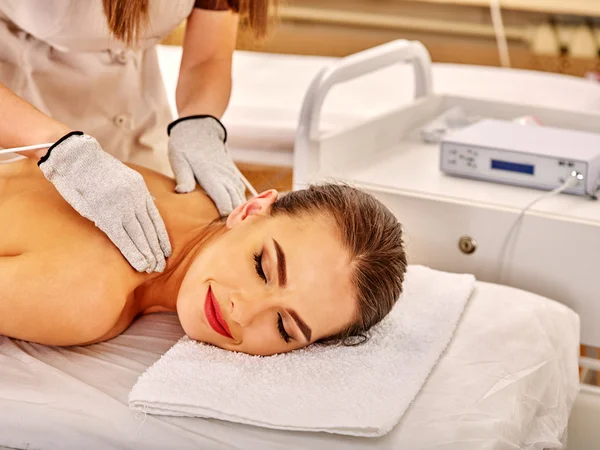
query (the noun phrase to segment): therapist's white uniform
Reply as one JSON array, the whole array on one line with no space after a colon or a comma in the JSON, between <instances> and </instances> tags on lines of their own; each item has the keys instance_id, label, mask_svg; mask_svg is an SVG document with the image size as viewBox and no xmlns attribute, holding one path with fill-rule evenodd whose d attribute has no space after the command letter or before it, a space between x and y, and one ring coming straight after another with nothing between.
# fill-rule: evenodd
<instances>
[{"instance_id":1,"label":"therapist's white uniform","mask_svg":"<svg viewBox=\"0 0 600 450\"><path fill-rule=\"evenodd\" d=\"M0 0L0 80L10 89L40 110L76 130L81 130L97 139L104 150L123 161L136 163L162 171L168 166L166 153L167 141L166 126L172 119L159 68L155 46L192 12L195 0L151 0L148 25L141 36L137 50L127 49L124 43L110 37L101 0Z\"/></svg>"}]
</instances>

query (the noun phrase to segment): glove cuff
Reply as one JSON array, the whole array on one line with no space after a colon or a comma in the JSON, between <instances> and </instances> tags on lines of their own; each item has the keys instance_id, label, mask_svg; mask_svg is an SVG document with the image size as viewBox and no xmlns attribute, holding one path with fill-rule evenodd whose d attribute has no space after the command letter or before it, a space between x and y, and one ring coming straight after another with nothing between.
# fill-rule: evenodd
<instances>
[{"instance_id":1,"label":"glove cuff","mask_svg":"<svg viewBox=\"0 0 600 450\"><path fill-rule=\"evenodd\" d=\"M48 152L38 163L40 169L48 180L52 182L60 178L67 179L80 176L91 171L100 166L107 170L111 167L109 161L117 159L103 151L99 143L93 137L81 132L70 132L58 141L50 148Z\"/></svg>"},{"instance_id":2,"label":"glove cuff","mask_svg":"<svg viewBox=\"0 0 600 450\"><path fill-rule=\"evenodd\" d=\"M174 126L181 122L190 120L213 119L222 128L223 132L223 143L226 143L227 139L227 131L225 127L219 119L214 116L210 115L193 115L189 116L181 117L170 123L167 128L167 132L169 137Z\"/></svg>"},{"instance_id":3,"label":"glove cuff","mask_svg":"<svg viewBox=\"0 0 600 450\"><path fill-rule=\"evenodd\" d=\"M45 155L41 158L40 159L37 164L39 167L40 165L48 160L50 156L52 151L59 145L68 139L72 136L82 136L84 133L80 131L72 131L62 137L57 141L50 147Z\"/></svg>"}]
</instances>

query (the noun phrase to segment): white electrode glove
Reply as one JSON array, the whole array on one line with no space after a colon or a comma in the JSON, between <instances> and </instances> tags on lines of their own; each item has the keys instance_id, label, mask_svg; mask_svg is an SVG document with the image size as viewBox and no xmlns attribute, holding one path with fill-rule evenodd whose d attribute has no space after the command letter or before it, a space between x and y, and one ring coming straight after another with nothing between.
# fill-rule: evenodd
<instances>
[{"instance_id":1,"label":"white electrode glove","mask_svg":"<svg viewBox=\"0 0 600 450\"><path fill-rule=\"evenodd\" d=\"M169 159L177 181L176 192L181 193L187 193L193 191L196 186L196 180L214 202L221 216L226 216L235 208L246 200L245 195L245 188L233 161L228 152L225 144L227 135L226 130L219 120L212 116L201 115L184 117L173 122L168 126L169 140Z\"/></svg>"},{"instance_id":2,"label":"white electrode glove","mask_svg":"<svg viewBox=\"0 0 600 450\"><path fill-rule=\"evenodd\" d=\"M130 264L139 272L162 272L166 265L165 258L171 256L171 245L164 223L141 175L104 151L94 138L81 132L71 132L56 142L38 164L47 179L53 184L64 199L80 214L91 221L110 238Z\"/></svg>"}]
</instances>

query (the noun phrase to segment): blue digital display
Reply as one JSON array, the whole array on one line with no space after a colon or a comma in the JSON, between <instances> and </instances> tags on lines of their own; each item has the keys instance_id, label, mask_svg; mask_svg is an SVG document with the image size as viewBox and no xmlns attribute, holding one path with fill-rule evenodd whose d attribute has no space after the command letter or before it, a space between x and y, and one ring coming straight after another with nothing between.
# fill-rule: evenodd
<instances>
[{"instance_id":1,"label":"blue digital display","mask_svg":"<svg viewBox=\"0 0 600 450\"><path fill-rule=\"evenodd\" d=\"M532 165L522 164L504 161L498 160L491 160L491 168L499 170L509 171L534 175L534 166Z\"/></svg>"}]
</instances>

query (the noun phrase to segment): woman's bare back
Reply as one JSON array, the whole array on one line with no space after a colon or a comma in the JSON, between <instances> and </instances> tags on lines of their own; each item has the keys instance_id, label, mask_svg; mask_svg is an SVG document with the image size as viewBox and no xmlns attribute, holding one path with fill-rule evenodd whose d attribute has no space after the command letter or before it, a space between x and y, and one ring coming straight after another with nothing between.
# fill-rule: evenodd
<instances>
[{"instance_id":1,"label":"woman's bare back","mask_svg":"<svg viewBox=\"0 0 600 450\"><path fill-rule=\"evenodd\" d=\"M70 207L31 160L0 166L0 269L13 273L23 284L23 277L27 276L26 286L15 286L12 281L0 278L0 283L8 283L12 293L23 294L16 305L0 293L0 328L0 334L52 345L73 345L104 340L122 332L139 312L135 303L135 289L147 281L151 275L136 272L102 231ZM164 220L174 248L186 244L180 239L187 227L202 221L208 222L217 217L216 209L206 195L199 190L186 195L174 194L174 181L153 171L135 167L143 176ZM46 321L64 322L64 330L57 333ZM21 318L10 323L11 317L2 322L2 314L12 314Z\"/></svg>"}]
</instances>

